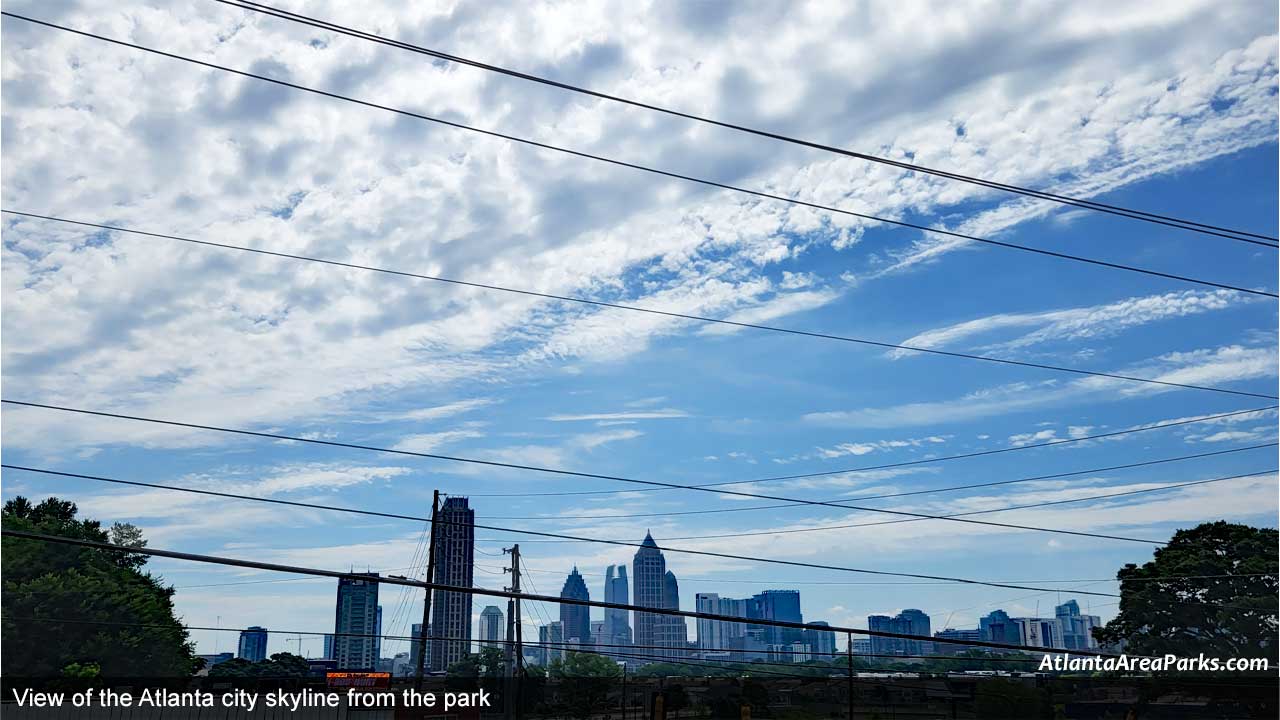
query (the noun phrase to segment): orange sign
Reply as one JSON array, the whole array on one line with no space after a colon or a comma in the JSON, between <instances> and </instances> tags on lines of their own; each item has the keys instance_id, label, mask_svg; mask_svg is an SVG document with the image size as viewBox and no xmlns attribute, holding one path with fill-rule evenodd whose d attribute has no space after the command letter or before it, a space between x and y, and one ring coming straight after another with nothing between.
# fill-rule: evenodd
<instances>
[{"instance_id":1,"label":"orange sign","mask_svg":"<svg viewBox=\"0 0 1280 720\"><path fill-rule=\"evenodd\" d=\"M366 688L375 689L389 689L391 674L386 672L326 672L326 682L328 687Z\"/></svg>"}]
</instances>

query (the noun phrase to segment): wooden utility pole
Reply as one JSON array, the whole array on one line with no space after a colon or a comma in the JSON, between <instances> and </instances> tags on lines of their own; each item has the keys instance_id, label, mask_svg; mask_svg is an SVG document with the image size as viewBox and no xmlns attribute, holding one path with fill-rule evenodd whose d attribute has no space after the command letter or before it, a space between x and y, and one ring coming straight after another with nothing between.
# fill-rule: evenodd
<instances>
[{"instance_id":1,"label":"wooden utility pole","mask_svg":"<svg viewBox=\"0 0 1280 720\"><path fill-rule=\"evenodd\" d=\"M430 633L429 623L432 600L432 589L425 590L419 648L415 676L415 691L422 691L427 650L427 639ZM426 583L435 583L435 550L437 531L437 518L439 510L439 490L434 490L433 495L428 552L427 575L425 579Z\"/></svg>"}]
</instances>

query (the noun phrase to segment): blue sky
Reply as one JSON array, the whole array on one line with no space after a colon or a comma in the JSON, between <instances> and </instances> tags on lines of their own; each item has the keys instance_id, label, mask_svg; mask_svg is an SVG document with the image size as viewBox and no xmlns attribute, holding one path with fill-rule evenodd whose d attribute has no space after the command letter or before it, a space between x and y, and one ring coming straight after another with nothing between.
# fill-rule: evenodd
<instances>
[{"instance_id":1,"label":"blue sky","mask_svg":"<svg viewBox=\"0 0 1280 720\"><path fill-rule=\"evenodd\" d=\"M886 341L1276 394L1276 303L1263 298L931 237L657 179L253 84L4 20L3 206L550 292ZM1194 390L1166 390L956 359L901 355L845 343L702 325L81 230L6 216L3 227L4 397L679 483L701 483L853 468L1087 434L1268 405L1268 401ZM443 49L693 111L948 169L1274 235L1277 217L1275 8L1190 2L1161 8L1086 3L954 9L743 6L732 12L691 13L674 4L583 9L540 5L347 9L307 6L310 13ZM1275 292L1276 253L1265 248L1031 202L611 106L240 13L212 3L89 5L10 4L17 12L521 135L729 182L1040 247ZM872 513L813 508L608 520L579 516L738 508L751 500L684 491L637 492L612 484L6 408L3 430L6 463L426 515L433 489L470 496L478 516L540 517L490 522L630 540L791 529L881 519ZM806 619L864 627L866 615L920 607L941 627L971 627L992 608L1028 616L1072 597L1106 619L1116 607L1066 590L1114 592L1117 567L1150 558L1151 546L929 521L871 528L669 542L671 546L907 572L1063 586L1062 594L934 584L667 554L689 608L697 591L742 596L781 586L800 589ZM94 518L140 524L154 546L340 569L409 567L423 529L413 523L292 510L6 472L2 495L67 496ZM879 472L743 486L743 490L819 499L1004 480L1273 442L1274 412L1090 442ZM994 514L992 520L1158 539L1208 519L1276 526L1276 478L1271 475L1125 499ZM169 562L152 563L176 587L179 612L189 624L329 631L335 584ZM865 503L917 512L955 512L1076 497L1274 469L1275 448L1056 481ZM553 594L576 563L599 598L606 565L631 561L627 548L520 541L536 589ZM501 548L513 535L482 531L476 584L500 588ZM404 633L418 595L386 589L387 633ZM233 635L195 632L202 652L232 648ZM617 495L541 496L535 493L601 490ZM531 628L551 608L527 608Z\"/></svg>"}]
</instances>

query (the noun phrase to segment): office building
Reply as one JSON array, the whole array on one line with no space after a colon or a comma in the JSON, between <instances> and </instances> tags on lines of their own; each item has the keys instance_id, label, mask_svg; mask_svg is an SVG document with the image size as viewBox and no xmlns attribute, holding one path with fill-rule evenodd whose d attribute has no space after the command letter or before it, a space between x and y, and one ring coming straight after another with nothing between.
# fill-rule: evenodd
<instances>
[{"instance_id":1,"label":"office building","mask_svg":"<svg viewBox=\"0 0 1280 720\"><path fill-rule=\"evenodd\" d=\"M634 605L647 608L678 608L678 583L674 574L667 571L664 557L651 535L647 533L642 545L633 558ZM651 653L665 657L676 657L684 653L686 646L687 627L682 618L667 616L636 610L633 619L633 636L635 645L658 647Z\"/></svg>"},{"instance_id":2,"label":"office building","mask_svg":"<svg viewBox=\"0 0 1280 720\"><path fill-rule=\"evenodd\" d=\"M683 617L665 616L660 616L660 624L663 629L660 644L673 649L671 653L663 653L674 658L683 657L688 649L687 624ZM679 596L678 581L673 571L667 570L664 576L664 608L679 610Z\"/></svg>"},{"instance_id":3,"label":"office building","mask_svg":"<svg viewBox=\"0 0 1280 720\"><path fill-rule=\"evenodd\" d=\"M772 644L775 654L796 643L802 643L810 653L835 653L835 635L829 631L794 628L785 628L749 622L762 619L804 623L798 590L767 590L749 598L738 599L722 597L715 593L700 593L695 596L697 611L743 618L746 622L701 619L697 620L698 648L704 653L725 650L731 651L735 660L765 659Z\"/></svg>"},{"instance_id":4,"label":"office building","mask_svg":"<svg viewBox=\"0 0 1280 720\"><path fill-rule=\"evenodd\" d=\"M836 651L836 641L835 632L828 630L806 629L802 631L802 643L808 647L814 658L820 660L830 660ZM829 623L822 621L812 621L809 625L829 626Z\"/></svg>"},{"instance_id":5,"label":"office building","mask_svg":"<svg viewBox=\"0 0 1280 720\"><path fill-rule=\"evenodd\" d=\"M197 655L196 657L204 661L205 665L197 674L206 676L211 668L221 663L233 659L235 653L229 652L223 652L215 654L207 654Z\"/></svg>"},{"instance_id":6,"label":"office building","mask_svg":"<svg viewBox=\"0 0 1280 720\"><path fill-rule=\"evenodd\" d=\"M374 642L374 655L375 659L382 659L382 655L381 650L382 646L383 610L382 606L378 605L376 611L376 626Z\"/></svg>"},{"instance_id":7,"label":"office building","mask_svg":"<svg viewBox=\"0 0 1280 720\"><path fill-rule=\"evenodd\" d=\"M852 652L856 655L868 655L872 654L872 643L870 638L853 638L852 643Z\"/></svg>"},{"instance_id":8,"label":"office building","mask_svg":"<svg viewBox=\"0 0 1280 720\"><path fill-rule=\"evenodd\" d=\"M879 615L868 617L868 629L878 631L916 635L926 637L931 637L930 620L928 615L917 609L905 609L894 617ZM871 636L872 655L919 655L932 653L934 644L927 640L916 640Z\"/></svg>"},{"instance_id":9,"label":"office building","mask_svg":"<svg viewBox=\"0 0 1280 720\"><path fill-rule=\"evenodd\" d=\"M745 624L698 618L696 622L697 643L704 656L709 652L727 651L731 649L732 638L741 636L745 629ZM736 615L731 610L733 601L727 598L723 599L716 593L696 593L695 598L695 608L697 612L722 615Z\"/></svg>"},{"instance_id":10,"label":"office building","mask_svg":"<svg viewBox=\"0 0 1280 720\"><path fill-rule=\"evenodd\" d=\"M984 637L981 629L956 629L948 628L934 633L934 637L952 640L971 641L982 641ZM952 643L936 643L935 651L939 654L954 655L976 649L980 649Z\"/></svg>"},{"instance_id":11,"label":"office building","mask_svg":"<svg viewBox=\"0 0 1280 720\"><path fill-rule=\"evenodd\" d=\"M1099 616L1081 614L1078 603L1074 599L1056 607L1055 614L1062 630L1063 648L1077 650L1084 650L1097 649L1098 644L1092 633L1094 627L1101 627L1102 623Z\"/></svg>"},{"instance_id":12,"label":"office building","mask_svg":"<svg viewBox=\"0 0 1280 720\"><path fill-rule=\"evenodd\" d=\"M565 654L564 639L561 622L555 621L539 627L540 665L547 665L558 659L563 659Z\"/></svg>"},{"instance_id":13,"label":"office building","mask_svg":"<svg viewBox=\"0 0 1280 720\"><path fill-rule=\"evenodd\" d=\"M473 586L474 564L474 512L464 497L448 497L439 510L439 526L435 531L434 569L436 583L468 588ZM436 589L433 596L429 635L433 640L427 644L431 671L445 671L452 664L468 656L471 646L472 608L472 594Z\"/></svg>"},{"instance_id":14,"label":"office building","mask_svg":"<svg viewBox=\"0 0 1280 720\"><path fill-rule=\"evenodd\" d=\"M798 591L792 590L767 590L753 597L756 612L750 617L799 623L803 622ZM801 641L803 630L773 626L759 626L766 629L766 634L771 644L781 645Z\"/></svg>"},{"instance_id":15,"label":"office building","mask_svg":"<svg viewBox=\"0 0 1280 720\"><path fill-rule=\"evenodd\" d=\"M628 611L619 609L605 609L603 637L609 638L604 643L615 645L627 645L631 643L632 633L628 617ZM629 604L630 600L628 584L627 569L625 565L612 565L607 568L605 577L604 600L612 603Z\"/></svg>"},{"instance_id":16,"label":"office building","mask_svg":"<svg viewBox=\"0 0 1280 720\"><path fill-rule=\"evenodd\" d=\"M607 646L612 645L605 634L605 621L590 621L590 638L591 644L598 646Z\"/></svg>"},{"instance_id":17,"label":"office building","mask_svg":"<svg viewBox=\"0 0 1280 720\"><path fill-rule=\"evenodd\" d=\"M589 607L581 605L562 603L559 605L560 621L566 642L585 645L591 643ZM587 601L591 599L585 581L575 566L567 577L560 594L560 598Z\"/></svg>"},{"instance_id":18,"label":"office building","mask_svg":"<svg viewBox=\"0 0 1280 720\"><path fill-rule=\"evenodd\" d=\"M418 656L422 649L423 639L423 625L419 623L413 623L411 626L411 638L409 656L409 662L413 669L413 674L416 675L418 664ZM430 669L426 667L424 659L424 669Z\"/></svg>"},{"instance_id":19,"label":"office building","mask_svg":"<svg viewBox=\"0 0 1280 720\"><path fill-rule=\"evenodd\" d=\"M1026 646L1059 649L1065 649L1062 627L1057 618L1014 618L1013 623L1017 627L1019 634L1018 644Z\"/></svg>"},{"instance_id":20,"label":"office building","mask_svg":"<svg viewBox=\"0 0 1280 720\"><path fill-rule=\"evenodd\" d=\"M240 632L237 657L253 662L260 662L266 659L266 655L268 635L267 629L257 626L252 626Z\"/></svg>"},{"instance_id":21,"label":"office building","mask_svg":"<svg viewBox=\"0 0 1280 720\"><path fill-rule=\"evenodd\" d=\"M766 658L769 662L784 663L802 663L813 659L809 646L801 641L788 644L771 644L766 646Z\"/></svg>"},{"instance_id":22,"label":"office building","mask_svg":"<svg viewBox=\"0 0 1280 720\"><path fill-rule=\"evenodd\" d=\"M373 670L378 660L376 650L378 646L374 636L378 634L378 593L379 585L377 573L363 573L340 578L338 586L333 644L333 658L341 670Z\"/></svg>"},{"instance_id":23,"label":"office building","mask_svg":"<svg viewBox=\"0 0 1280 720\"><path fill-rule=\"evenodd\" d=\"M480 650L486 647L499 647L505 639L504 615L498 607L489 605L482 610L479 620L478 637Z\"/></svg>"},{"instance_id":24,"label":"office building","mask_svg":"<svg viewBox=\"0 0 1280 720\"><path fill-rule=\"evenodd\" d=\"M983 640L1003 643L1020 644L1021 630L1005 611L998 609L979 619L979 629Z\"/></svg>"}]
</instances>

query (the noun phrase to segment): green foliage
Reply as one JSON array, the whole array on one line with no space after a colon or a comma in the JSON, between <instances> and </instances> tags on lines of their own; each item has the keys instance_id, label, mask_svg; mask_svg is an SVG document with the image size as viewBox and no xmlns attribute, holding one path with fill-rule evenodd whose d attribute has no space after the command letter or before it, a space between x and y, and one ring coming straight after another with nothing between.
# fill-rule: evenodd
<instances>
[{"instance_id":1,"label":"green foliage","mask_svg":"<svg viewBox=\"0 0 1280 720\"><path fill-rule=\"evenodd\" d=\"M101 676L101 667L96 663L72 663L63 668L61 675L68 678L96 678Z\"/></svg>"},{"instance_id":2,"label":"green foliage","mask_svg":"<svg viewBox=\"0 0 1280 720\"><path fill-rule=\"evenodd\" d=\"M1103 628L1095 629L1095 635L1104 645L1124 641L1127 653L1141 655L1175 654L1179 656L1256 657L1274 656L1277 645L1276 597L1280 589L1277 579L1277 530L1218 521L1177 532L1168 544L1154 552L1154 559L1140 567L1129 563L1116 574L1121 583L1120 614ZM1170 576L1223 576L1236 577L1195 577L1169 580Z\"/></svg>"},{"instance_id":3,"label":"green foliage","mask_svg":"<svg viewBox=\"0 0 1280 720\"><path fill-rule=\"evenodd\" d=\"M146 561L145 555L3 537L4 568L2 601L4 641L0 657L7 674L23 676L56 676L67 670L81 674L95 668L104 677L177 677L190 675L197 665L193 645L173 612L172 589L162 585L159 579L141 570ZM76 504L51 497L36 505L20 495L5 504L0 518L5 528L103 542L118 540L131 547L145 546L140 529L119 523L104 531L98 521L78 519Z\"/></svg>"},{"instance_id":4,"label":"green foliage","mask_svg":"<svg viewBox=\"0 0 1280 720\"><path fill-rule=\"evenodd\" d=\"M504 677L504 651L496 647L482 647L480 654L471 654L451 664L446 671L447 676L459 678L487 678L491 679Z\"/></svg>"},{"instance_id":5,"label":"green foliage","mask_svg":"<svg viewBox=\"0 0 1280 720\"><path fill-rule=\"evenodd\" d=\"M596 654L569 651L563 660L559 659L553 660L548 670L549 676L554 679L571 678L613 678L622 676L622 670L614 659Z\"/></svg>"},{"instance_id":6,"label":"green foliage","mask_svg":"<svg viewBox=\"0 0 1280 720\"><path fill-rule=\"evenodd\" d=\"M552 660L547 670L547 676L558 683L558 703L554 711L578 718L588 718L610 704L609 699L610 691L618 684L613 680L622 676L622 671L615 659L591 653L568 651L563 659Z\"/></svg>"},{"instance_id":7,"label":"green foliage","mask_svg":"<svg viewBox=\"0 0 1280 720\"><path fill-rule=\"evenodd\" d=\"M234 658L215 665L209 671L209 677L240 678L252 677L271 678L307 677L308 673L308 662L303 658L292 653L282 652L272 655L263 661L253 662L240 658Z\"/></svg>"}]
</instances>

